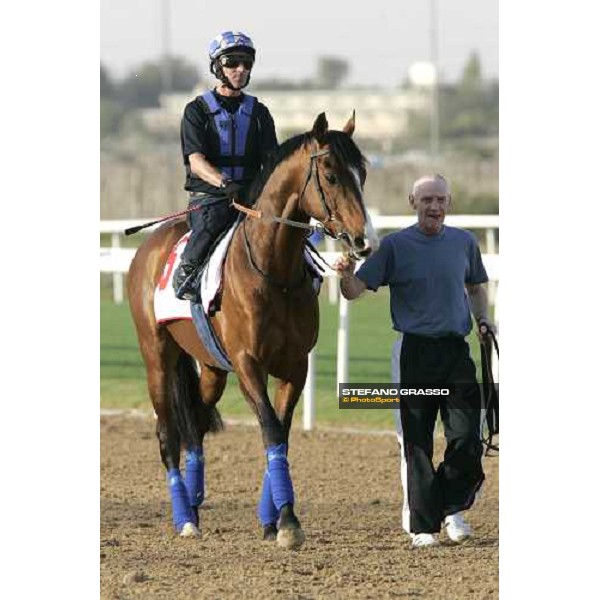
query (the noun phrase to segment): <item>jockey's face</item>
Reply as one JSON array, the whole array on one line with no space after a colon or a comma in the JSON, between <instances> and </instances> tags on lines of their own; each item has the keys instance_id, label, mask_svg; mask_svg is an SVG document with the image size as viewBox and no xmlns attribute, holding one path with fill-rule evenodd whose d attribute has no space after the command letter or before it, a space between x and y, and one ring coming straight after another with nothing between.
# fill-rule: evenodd
<instances>
[{"instance_id":1,"label":"jockey's face","mask_svg":"<svg viewBox=\"0 0 600 600\"><path fill-rule=\"evenodd\" d=\"M234 88L239 89L246 85L253 65L253 59L248 53L236 53L234 54L230 54L220 57L220 63L224 74Z\"/></svg>"},{"instance_id":2,"label":"jockey's face","mask_svg":"<svg viewBox=\"0 0 600 600\"><path fill-rule=\"evenodd\" d=\"M416 210L418 219L418 225L422 232L428 235L434 235L441 231L444 221L446 213L450 205L451 198L447 184L444 180L437 178L424 178L416 182L412 193L409 197L410 204Z\"/></svg>"}]
</instances>

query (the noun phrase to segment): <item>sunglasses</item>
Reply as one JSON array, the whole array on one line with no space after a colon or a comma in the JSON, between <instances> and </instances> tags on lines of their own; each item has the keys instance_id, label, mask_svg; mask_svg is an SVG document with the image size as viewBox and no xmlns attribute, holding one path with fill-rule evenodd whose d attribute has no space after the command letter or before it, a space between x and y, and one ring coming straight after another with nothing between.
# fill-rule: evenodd
<instances>
[{"instance_id":1,"label":"sunglasses","mask_svg":"<svg viewBox=\"0 0 600 600\"><path fill-rule=\"evenodd\" d=\"M254 62L252 58L233 55L227 55L220 58L220 63L223 67L235 69L241 64L246 70L250 70L252 67Z\"/></svg>"}]
</instances>

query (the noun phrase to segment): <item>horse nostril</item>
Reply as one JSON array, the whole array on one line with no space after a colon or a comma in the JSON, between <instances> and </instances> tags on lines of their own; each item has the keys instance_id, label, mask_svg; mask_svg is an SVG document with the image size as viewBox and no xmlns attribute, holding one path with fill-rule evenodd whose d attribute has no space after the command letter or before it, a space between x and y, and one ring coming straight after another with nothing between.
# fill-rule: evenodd
<instances>
[{"instance_id":1,"label":"horse nostril","mask_svg":"<svg viewBox=\"0 0 600 600\"><path fill-rule=\"evenodd\" d=\"M354 238L354 246L359 249L361 249L365 248L365 241L364 237L360 236L358 236Z\"/></svg>"}]
</instances>

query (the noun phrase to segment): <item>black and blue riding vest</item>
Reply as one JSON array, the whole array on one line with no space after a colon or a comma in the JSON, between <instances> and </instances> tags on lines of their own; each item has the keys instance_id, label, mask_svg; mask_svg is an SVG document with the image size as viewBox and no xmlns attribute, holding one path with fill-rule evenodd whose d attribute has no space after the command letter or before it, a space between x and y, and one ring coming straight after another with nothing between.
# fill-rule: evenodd
<instances>
[{"instance_id":1,"label":"black and blue riding vest","mask_svg":"<svg viewBox=\"0 0 600 600\"><path fill-rule=\"evenodd\" d=\"M241 182L248 175L245 171L254 161L246 155L247 140L256 99L255 97L245 94L236 112L232 114L220 105L212 92L208 91L201 96L209 110L219 137L220 152L218 156L210 157L212 163L224 174L235 181Z\"/></svg>"}]
</instances>

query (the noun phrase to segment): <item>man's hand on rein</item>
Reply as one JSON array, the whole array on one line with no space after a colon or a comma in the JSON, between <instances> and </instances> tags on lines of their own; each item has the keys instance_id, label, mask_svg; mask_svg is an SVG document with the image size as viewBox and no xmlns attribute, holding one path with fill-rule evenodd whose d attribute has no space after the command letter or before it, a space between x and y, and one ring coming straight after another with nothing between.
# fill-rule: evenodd
<instances>
[{"instance_id":1,"label":"man's hand on rein","mask_svg":"<svg viewBox=\"0 0 600 600\"><path fill-rule=\"evenodd\" d=\"M339 275L343 278L351 277L354 273L356 262L351 258L345 254L338 258L333 265L333 268L337 271Z\"/></svg>"},{"instance_id":2,"label":"man's hand on rein","mask_svg":"<svg viewBox=\"0 0 600 600\"><path fill-rule=\"evenodd\" d=\"M493 322L487 317L483 317L478 320L477 325L477 335L480 342L484 342L483 341L488 332L492 332L495 336L497 333L497 329Z\"/></svg>"}]
</instances>

